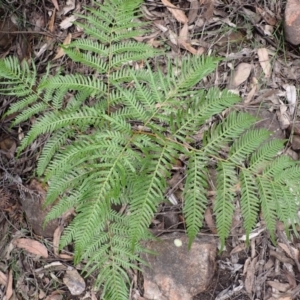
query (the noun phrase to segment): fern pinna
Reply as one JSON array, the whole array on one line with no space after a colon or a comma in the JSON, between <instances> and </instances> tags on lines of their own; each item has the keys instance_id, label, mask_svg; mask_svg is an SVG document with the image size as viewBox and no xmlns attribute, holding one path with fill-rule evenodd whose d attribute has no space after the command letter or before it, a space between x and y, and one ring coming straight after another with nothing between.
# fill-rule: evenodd
<instances>
[{"instance_id":1,"label":"fern pinna","mask_svg":"<svg viewBox=\"0 0 300 300\"><path fill-rule=\"evenodd\" d=\"M253 128L256 119L249 114L232 111L224 121L206 131L200 145L193 140L195 133L215 115L233 106L241 99L232 93L214 88L207 90L198 87L199 82L216 68L219 59L208 57L190 57L183 59L176 66L169 60L165 72L151 68L148 64L143 68L138 66L163 54L131 39L142 33L141 23L137 21L141 0L108 0L87 11L80 24L89 38L78 39L63 49L70 59L88 68L88 75L66 75L61 72L54 75L50 65L44 76L38 81L36 68L24 62L20 65L17 59L10 57L0 61L1 94L19 96L19 101L12 105L8 113L20 112L15 121L14 126L35 115L37 119L22 142L19 151L23 150L42 134L48 134L49 138L39 158L36 174L44 176L49 183L47 205L60 198L49 215L48 220L58 217L71 208L76 208L76 217L66 229L61 240L61 248L74 241L76 263L83 259L87 260L86 270L88 274L97 270L97 286L102 286L104 299L128 299L128 268L135 268L141 251L146 251L141 246L141 241L151 237L148 229L157 207L163 201L167 183L173 163L179 155L185 155L187 163L183 197L183 208L190 244L200 230L207 205L207 194L209 170L213 164L217 171L216 196L214 207L218 232L223 246L229 234L236 201L240 201L242 215L247 236L256 224L258 213L262 210L266 225L274 239L275 223L278 218L288 226L298 223L299 165L288 157L280 154L284 147L284 141L271 139L267 130ZM114 211L111 206L118 204L126 207L123 213Z\"/></svg>"}]
</instances>

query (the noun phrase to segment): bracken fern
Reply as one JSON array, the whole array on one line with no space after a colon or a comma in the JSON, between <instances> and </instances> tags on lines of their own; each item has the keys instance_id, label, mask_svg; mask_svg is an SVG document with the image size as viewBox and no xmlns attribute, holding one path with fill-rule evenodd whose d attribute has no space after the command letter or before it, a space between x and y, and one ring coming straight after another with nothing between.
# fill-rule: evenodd
<instances>
[{"instance_id":1,"label":"bracken fern","mask_svg":"<svg viewBox=\"0 0 300 300\"><path fill-rule=\"evenodd\" d=\"M103 298L117 300L128 299L128 268L136 268L136 262L141 262L139 254L146 249L141 248L141 241L151 238L148 228L159 204L165 200L164 196L173 163L181 155L185 155L187 163L183 197L183 208L190 245L203 225L203 216L207 206L207 196L209 169L213 164L217 170L216 193L214 208L218 233L223 247L230 232L236 201L240 201L241 211L247 236L255 226L260 208L273 240L276 220L281 220L287 227L298 222L297 214L300 170L298 164L280 153L284 147L284 141L271 139L268 130L252 128L257 119L248 114L233 111L220 123L206 131L200 145L192 138L209 119L228 108L232 108L240 99L232 93L214 88L207 90L197 88L198 83L216 68L219 60L211 57L188 57L179 62L175 68L169 60L164 73L159 68L155 71L146 63L144 69L136 70L135 66L142 61L155 61L155 57L163 54L131 39L141 34L141 23L137 21L141 0L108 0L97 7L88 9L80 24L89 38L79 39L64 47L65 53L74 61L88 68L89 75L76 74L72 75L52 74L50 65L44 76L38 81L36 68L11 57L0 60L1 94L14 95L21 99L12 105L8 113L20 112L15 121L15 125L34 116L38 116L26 137L22 140L19 152L23 150L43 133L50 136L39 157L37 172L38 176L43 176L50 182L46 201L48 205L60 199L48 216L47 221L58 217L71 208L76 208L76 217L66 229L61 240L61 248L74 241L75 249L75 263L87 258L86 272L98 271L96 285L103 287ZM127 205L126 213L115 212L112 205Z\"/></svg>"}]
</instances>

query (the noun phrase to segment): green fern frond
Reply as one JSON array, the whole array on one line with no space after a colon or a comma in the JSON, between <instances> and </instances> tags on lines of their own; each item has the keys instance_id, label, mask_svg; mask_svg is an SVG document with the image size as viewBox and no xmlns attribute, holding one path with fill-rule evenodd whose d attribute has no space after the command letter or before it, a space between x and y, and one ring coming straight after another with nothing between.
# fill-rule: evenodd
<instances>
[{"instance_id":1,"label":"green fern frond","mask_svg":"<svg viewBox=\"0 0 300 300\"><path fill-rule=\"evenodd\" d=\"M217 184L216 197L214 205L214 212L217 216L217 220L216 225L218 233L221 243L221 250L225 244L225 240L228 236L230 232L233 218L234 210L234 204L236 193L235 189L238 182L235 170L235 165L231 163L219 161L217 169Z\"/></svg>"},{"instance_id":2,"label":"green fern frond","mask_svg":"<svg viewBox=\"0 0 300 300\"><path fill-rule=\"evenodd\" d=\"M264 129L259 129L261 130L249 130L239 138L235 141L231 147L229 154L229 159L236 164L240 164L240 163L245 161L248 157L251 154L265 141L269 138L270 134L270 132Z\"/></svg>"},{"instance_id":3,"label":"green fern frond","mask_svg":"<svg viewBox=\"0 0 300 300\"><path fill-rule=\"evenodd\" d=\"M206 168L207 161L205 157L194 150L189 156L189 162L186 177L185 187L183 196L184 200L183 212L185 216L186 220L187 229L187 233L189 237L189 248L192 242L195 238L199 231L202 226L202 222L207 205L208 201L207 200L206 191L208 186L207 182L208 174Z\"/></svg>"},{"instance_id":4,"label":"green fern frond","mask_svg":"<svg viewBox=\"0 0 300 300\"><path fill-rule=\"evenodd\" d=\"M274 159L283 149L285 141L283 140L278 139L274 139L264 144L251 156L250 163L251 168L250 166L251 171L258 173L262 170L268 165L270 161Z\"/></svg>"},{"instance_id":5,"label":"green fern frond","mask_svg":"<svg viewBox=\"0 0 300 300\"><path fill-rule=\"evenodd\" d=\"M141 241L153 238L148 229L159 204L165 201L167 181L172 175L172 165L182 155L186 164L183 197L183 209L190 246L201 228L208 201L207 196L209 169L216 167L216 198L214 204L214 212L222 248L230 232L235 205L239 200L247 239L255 225L261 210L267 227L274 241L276 220L281 220L287 228L299 222L297 214L300 203L300 165L282 154L285 141L270 139L269 131L252 129L256 120L252 115L234 111L233 107L241 98L226 90L222 91L216 88L203 89L200 82L216 68L220 59L209 57L189 57L176 62L169 59L162 71L153 60L162 53L132 39L142 32L144 23L138 21L140 0L106 0L89 8L85 16L80 16L78 24L88 36L63 47L70 59L88 68L89 77L81 74L65 75L58 73L50 76L50 64L42 78L38 82L36 67L11 58L0 60L0 93L20 97L19 101L10 107L8 114L19 112L14 125L34 116L38 118L22 141L18 152L23 150L41 135L50 135L39 157L37 173L49 183L46 205L55 204L46 221L57 218L70 209L74 209L76 214L61 238L61 248L74 243L75 264L85 258L87 275L97 270L96 286L103 288L102 299L127 300L129 278L126 271L137 267L136 262L142 263L139 254L146 251L141 246ZM113 211L114 205L124 205L126 209L123 214ZM219 115L226 109L229 114L223 121L217 122ZM140 59L145 61L145 67L136 70L135 66L142 66Z\"/></svg>"},{"instance_id":6,"label":"green fern frond","mask_svg":"<svg viewBox=\"0 0 300 300\"><path fill-rule=\"evenodd\" d=\"M243 113L239 113L233 112L221 123L208 133L205 139L204 147L203 151L209 155L213 155L217 153L222 147L227 146L234 139L238 138L244 131L252 126L255 121L255 118L248 114Z\"/></svg>"},{"instance_id":7,"label":"green fern frond","mask_svg":"<svg viewBox=\"0 0 300 300\"><path fill-rule=\"evenodd\" d=\"M259 176L256 179L256 181L260 198L261 206L263 215L265 222L267 228L270 233L272 241L275 243L275 233L277 216L276 211L276 201L274 201L273 196L273 190L272 186L268 180L263 177Z\"/></svg>"},{"instance_id":8,"label":"green fern frond","mask_svg":"<svg viewBox=\"0 0 300 300\"><path fill-rule=\"evenodd\" d=\"M240 171L240 176L239 176L241 184L241 194L240 199L241 207L241 211L244 221L244 226L246 234L246 239L247 245L249 242L249 235L251 231L252 231L256 224L260 206L260 202L258 196L258 190L255 179L254 175L247 169L241 168Z\"/></svg>"}]
</instances>

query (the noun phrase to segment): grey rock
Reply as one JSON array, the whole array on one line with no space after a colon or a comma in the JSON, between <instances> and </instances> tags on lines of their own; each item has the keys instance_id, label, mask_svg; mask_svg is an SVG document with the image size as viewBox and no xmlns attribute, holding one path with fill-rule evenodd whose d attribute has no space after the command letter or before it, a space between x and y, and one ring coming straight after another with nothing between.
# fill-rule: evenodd
<instances>
[{"instance_id":1,"label":"grey rock","mask_svg":"<svg viewBox=\"0 0 300 300\"><path fill-rule=\"evenodd\" d=\"M289 42L294 45L299 45L300 43L300 1L298 0L288 0L286 6L284 17L284 23L285 39Z\"/></svg>"},{"instance_id":2,"label":"grey rock","mask_svg":"<svg viewBox=\"0 0 300 300\"><path fill-rule=\"evenodd\" d=\"M143 268L144 284L144 298L154 300L191 300L196 295L206 290L214 274L215 267L216 245L216 240L208 237L196 238L192 245L190 250L188 250L188 239L185 234L177 233L162 236L160 241L154 241L148 242L146 246L149 250L154 251L158 255L144 254L143 259L150 265ZM175 245L176 242L183 245Z\"/></svg>"}]
</instances>

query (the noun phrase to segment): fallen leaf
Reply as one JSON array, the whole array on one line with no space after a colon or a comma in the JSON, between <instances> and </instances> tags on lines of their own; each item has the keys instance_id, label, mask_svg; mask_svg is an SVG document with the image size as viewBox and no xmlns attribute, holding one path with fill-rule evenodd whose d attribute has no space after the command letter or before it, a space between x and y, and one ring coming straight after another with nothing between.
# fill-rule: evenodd
<instances>
[{"instance_id":1,"label":"fallen leaf","mask_svg":"<svg viewBox=\"0 0 300 300\"><path fill-rule=\"evenodd\" d=\"M258 51L257 52L260 64L262 68L265 75L265 78L270 78L271 74L271 64L270 64L268 52L266 48L260 48L256 50Z\"/></svg>"},{"instance_id":2,"label":"fallen leaf","mask_svg":"<svg viewBox=\"0 0 300 300\"><path fill-rule=\"evenodd\" d=\"M299 256L299 250L294 247L290 246L292 245L287 246L286 244L282 243L278 243L279 246L284 250L286 254L293 259L298 258ZM290 252L293 251L293 253Z\"/></svg>"},{"instance_id":3,"label":"fallen leaf","mask_svg":"<svg viewBox=\"0 0 300 300\"><path fill-rule=\"evenodd\" d=\"M66 4L62 9L62 14L65 15L69 12L75 8L75 0L67 0Z\"/></svg>"},{"instance_id":4,"label":"fallen leaf","mask_svg":"<svg viewBox=\"0 0 300 300\"><path fill-rule=\"evenodd\" d=\"M188 16L188 23L191 24L196 20L198 16L199 4L199 0L191 0L190 2L190 6Z\"/></svg>"},{"instance_id":5,"label":"fallen leaf","mask_svg":"<svg viewBox=\"0 0 300 300\"><path fill-rule=\"evenodd\" d=\"M12 289L13 279L13 274L12 269L9 271L7 284L6 291L6 299L9 300L11 297L13 293L13 287Z\"/></svg>"},{"instance_id":6,"label":"fallen leaf","mask_svg":"<svg viewBox=\"0 0 300 300\"><path fill-rule=\"evenodd\" d=\"M59 48L56 55L53 59L54 60L61 58L64 54L65 55L64 49L60 47ZM69 45L71 41L72 37L72 34L70 33L69 32L63 43L63 45Z\"/></svg>"},{"instance_id":7,"label":"fallen leaf","mask_svg":"<svg viewBox=\"0 0 300 300\"><path fill-rule=\"evenodd\" d=\"M245 243L242 243L238 245L234 248L232 250L230 253L230 255L232 255L240 252L245 250L247 248Z\"/></svg>"},{"instance_id":8,"label":"fallen leaf","mask_svg":"<svg viewBox=\"0 0 300 300\"><path fill-rule=\"evenodd\" d=\"M264 10L259 7L256 7L256 12L257 12L262 16L266 23L268 23L268 24L273 26L277 24L277 22L276 18L271 15L271 13L268 13L268 12Z\"/></svg>"},{"instance_id":9,"label":"fallen leaf","mask_svg":"<svg viewBox=\"0 0 300 300\"><path fill-rule=\"evenodd\" d=\"M192 46L191 45L188 41L189 40L188 25L189 24L185 23L180 31L178 39L178 43L185 49L191 53L195 55L198 54L196 49Z\"/></svg>"},{"instance_id":10,"label":"fallen leaf","mask_svg":"<svg viewBox=\"0 0 300 300\"><path fill-rule=\"evenodd\" d=\"M180 45L186 49L186 50L195 55L198 54L197 50L188 43L184 41L180 41Z\"/></svg>"},{"instance_id":11,"label":"fallen leaf","mask_svg":"<svg viewBox=\"0 0 300 300\"><path fill-rule=\"evenodd\" d=\"M63 299L63 295L65 292L60 290L56 290L52 292L51 295L47 296L48 297L44 300L61 300Z\"/></svg>"},{"instance_id":12,"label":"fallen leaf","mask_svg":"<svg viewBox=\"0 0 300 300\"><path fill-rule=\"evenodd\" d=\"M0 272L0 284L6 286L7 282L7 277L1 270Z\"/></svg>"},{"instance_id":13,"label":"fallen leaf","mask_svg":"<svg viewBox=\"0 0 300 300\"><path fill-rule=\"evenodd\" d=\"M76 20L76 18L73 14L72 16L65 18L59 25L61 29L66 29L72 26L74 21Z\"/></svg>"},{"instance_id":14,"label":"fallen leaf","mask_svg":"<svg viewBox=\"0 0 300 300\"><path fill-rule=\"evenodd\" d=\"M2 150L4 155L9 159L13 158L16 150L17 145L16 144L15 140L12 138L8 137L1 141L0 142L0 149Z\"/></svg>"},{"instance_id":15,"label":"fallen leaf","mask_svg":"<svg viewBox=\"0 0 300 300\"><path fill-rule=\"evenodd\" d=\"M59 245L61 234L64 228L64 227L65 226L61 225L59 226L58 226L54 232L53 237L53 250L55 255L58 255L59 254L58 249L59 249Z\"/></svg>"},{"instance_id":16,"label":"fallen leaf","mask_svg":"<svg viewBox=\"0 0 300 300\"><path fill-rule=\"evenodd\" d=\"M166 7L172 14L178 22L183 23L183 24L188 22L188 19L183 11L177 8L177 7L167 0L161 0L162 2Z\"/></svg>"},{"instance_id":17,"label":"fallen leaf","mask_svg":"<svg viewBox=\"0 0 300 300\"><path fill-rule=\"evenodd\" d=\"M287 283L281 283L277 281L267 281L267 284L279 291L282 292L286 292L290 287L291 286Z\"/></svg>"},{"instance_id":18,"label":"fallen leaf","mask_svg":"<svg viewBox=\"0 0 300 300\"><path fill-rule=\"evenodd\" d=\"M247 273L245 281L245 288L248 294L251 295L252 295L252 291L254 282L255 274L256 262L257 264L258 257L255 257L251 262L247 271Z\"/></svg>"},{"instance_id":19,"label":"fallen leaf","mask_svg":"<svg viewBox=\"0 0 300 300\"><path fill-rule=\"evenodd\" d=\"M15 246L23 249L30 253L46 258L48 257L48 253L47 249L44 245L37 241L30 239L23 238L19 238L14 241Z\"/></svg>"},{"instance_id":20,"label":"fallen leaf","mask_svg":"<svg viewBox=\"0 0 300 300\"><path fill-rule=\"evenodd\" d=\"M54 32L54 26L55 20L56 10L54 9L50 20L49 23L48 27L50 32ZM52 39L51 37L47 36L47 40Z\"/></svg>"},{"instance_id":21,"label":"fallen leaf","mask_svg":"<svg viewBox=\"0 0 300 300\"><path fill-rule=\"evenodd\" d=\"M204 217L207 224L207 225L213 234L217 234L217 231L215 223L213 218L211 209L208 206L207 209L206 209Z\"/></svg>"},{"instance_id":22,"label":"fallen leaf","mask_svg":"<svg viewBox=\"0 0 300 300\"><path fill-rule=\"evenodd\" d=\"M287 109L288 109L286 105L285 104L281 104L280 106L280 110L278 111L276 111L277 117L280 124L281 129L283 130L287 129L290 125L290 120L288 112L287 114Z\"/></svg>"},{"instance_id":23,"label":"fallen leaf","mask_svg":"<svg viewBox=\"0 0 300 300\"><path fill-rule=\"evenodd\" d=\"M244 102L244 104L249 104L252 100L256 92L258 85L258 81L254 76L252 79L252 88L248 94Z\"/></svg>"},{"instance_id":24,"label":"fallen leaf","mask_svg":"<svg viewBox=\"0 0 300 300\"><path fill-rule=\"evenodd\" d=\"M240 63L236 68L229 84L229 88L232 89L236 88L241 84L247 80L251 72L252 68L251 64L245 63Z\"/></svg>"},{"instance_id":25,"label":"fallen leaf","mask_svg":"<svg viewBox=\"0 0 300 300\"><path fill-rule=\"evenodd\" d=\"M74 257L70 255L66 254L59 254L59 257L65 260L69 260L70 261L74 260Z\"/></svg>"},{"instance_id":26,"label":"fallen leaf","mask_svg":"<svg viewBox=\"0 0 300 300\"><path fill-rule=\"evenodd\" d=\"M59 12L59 6L57 0L51 0L53 4L57 11L58 10Z\"/></svg>"},{"instance_id":27,"label":"fallen leaf","mask_svg":"<svg viewBox=\"0 0 300 300\"><path fill-rule=\"evenodd\" d=\"M203 8L204 6L204 11L203 16L206 21L210 20L213 16L214 10L214 0L200 0L200 4Z\"/></svg>"},{"instance_id":28,"label":"fallen leaf","mask_svg":"<svg viewBox=\"0 0 300 300\"><path fill-rule=\"evenodd\" d=\"M169 39L171 42L172 43L175 45L178 45L178 37L176 33L175 33L171 30L168 31Z\"/></svg>"},{"instance_id":29,"label":"fallen leaf","mask_svg":"<svg viewBox=\"0 0 300 300\"><path fill-rule=\"evenodd\" d=\"M296 102L297 98L297 94L296 89L294 85L287 85L286 87L285 85L286 92L286 96L289 106L289 110L291 115L293 115L295 111Z\"/></svg>"},{"instance_id":30,"label":"fallen leaf","mask_svg":"<svg viewBox=\"0 0 300 300\"><path fill-rule=\"evenodd\" d=\"M188 25L189 24L185 23L180 31L179 36L179 40L181 40L187 42L189 38Z\"/></svg>"},{"instance_id":31,"label":"fallen leaf","mask_svg":"<svg viewBox=\"0 0 300 300\"><path fill-rule=\"evenodd\" d=\"M295 273L294 275L293 273L288 271L289 270L284 270L283 273L285 276L289 284L292 289L296 288L297 284L295 277Z\"/></svg>"}]
</instances>

